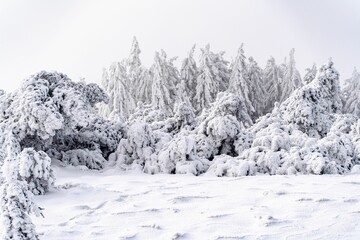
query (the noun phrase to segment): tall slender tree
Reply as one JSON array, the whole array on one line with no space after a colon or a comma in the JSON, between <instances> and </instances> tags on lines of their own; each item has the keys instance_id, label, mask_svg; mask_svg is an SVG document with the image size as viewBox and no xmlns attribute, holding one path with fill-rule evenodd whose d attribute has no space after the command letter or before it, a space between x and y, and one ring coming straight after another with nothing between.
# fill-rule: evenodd
<instances>
[{"instance_id":1,"label":"tall slender tree","mask_svg":"<svg viewBox=\"0 0 360 240\"><path fill-rule=\"evenodd\" d=\"M198 73L196 62L193 56L195 49L196 45L194 45L191 49L188 55L183 61L180 73L181 80L179 90L187 93L189 99L193 106L195 105L193 99L195 98L196 92L196 80Z\"/></svg>"},{"instance_id":2,"label":"tall slender tree","mask_svg":"<svg viewBox=\"0 0 360 240\"><path fill-rule=\"evenodd\" d=\"M294 59L295 48L290 51L289 57L283 77L282 86L282 93L280 98L280 102L282 102L286 100L294 90L302 86L302 82L300 74L298 70L296 69L295 64L295 57Z\"/></svg>"},{"instance_id":3,"label":"tall slender tree","mask_svg":"<svg viewBox=\"0 0 360 240\"><path fill-rule=\"evenodd\" d=\"M346 80L345 85L342 91L343 100L343 112L346 113L354 114L356 117L360 118L360 98L359 94L360 90L360 74L355 67L354 70L352 74L352 77Z\"/></svg>"},{"instance_id":4,"label":"tall slender tree","mask_svg":"<svg viewBox=\"0 0 360 240\"><path fill-rule=\"evenodd\" d=\"M264 84L263 75L263 71L258 65L256 61L251 57L249 59L249 63L248 70L250 87L249 98L252 102L253 105L255 109L255 114L256 115L252 116L254 121L255 120L263 114L265 109L265 100L263 96L265 96L265 89L263 85Z\"/></svg>"},{"instance_id":5,"label":"tall slender tree","mask_svg":"<svg viewBox=\"0 0 360 240\"><path fill-rule=\"evenodd\" d=\"M210 46L209 44L203 49L201 49L201 52L199 64L199 71L197 79L195 99L194 98L196 112L200 112L204 109L209 107L211 103L215 100L218 92L226 90L228 86L229 76L229 71L227 67L228 62L223 59L224 51L217 54L210 51Z\"/></svg>"},{"instance_id":6,"label":"tall slender tree","mask_svg":"<svg viewBox=\"0 0 360 240\"><path fill-rule=\"evenodd\" d=\"M275 60L272 56L267 62L267 64L264 70L264 84L266 92L266 96L265 113L270 112L271 112L274 107L275 102L278 102L280 98L281 94L281 84L280 86L281 78L281 72L280 68L276 64Z\"/></svg>"},{"instance_id":7,"label":"tall slender tree","mask_svg":"<svg viewBox=\"0 0 360 240\"><path fill-rule=\"evenodd\" d=\"M243 45L242 43L239 49L238 48L238 53L232 64L232 67L230 79L228 91L240 97L241 100L244 104L247 112L250 117L255 115L256 111L250 98L250 93L251 89L250 84L250 80L248 70L248 66L246 62L246 58L244 54Z\"/></svg>"},{"instance_id":8,"label":"tall slender tree","mask_svg":"<svg viewBox=\"0 0 360 240\"><path fill-rule=\"evenodd\" d=\"M179 81L179 74L177 70L173 64L174 59L167 60L166 52L162 51L160 55L157 51L155 54L154 63L152 67L153 74L154 74L152 86L152 94L151 101L154 108L163 110L165 114L169 116L173 114L173 109L175 100L177 99L176 90L175 86Z\"/></svg>"},{"instance_id":9,"label":"tall slender tree","mask_svg":"<svg viewBox=\"0 0 360 240\"><path fill-rule=\"evenodd\" d=\"M109 103L101 107L101 111L103 115L112 119L116 119L120 118L124 120L128 118L135 108L135 102L131 93L130 85L131 85L128 77L126 73L126 67L125 60L121 62L115 62L110 66L109 71L104 70L102 82L106 92L109 96Z\"/></svg>"}]
</instances>

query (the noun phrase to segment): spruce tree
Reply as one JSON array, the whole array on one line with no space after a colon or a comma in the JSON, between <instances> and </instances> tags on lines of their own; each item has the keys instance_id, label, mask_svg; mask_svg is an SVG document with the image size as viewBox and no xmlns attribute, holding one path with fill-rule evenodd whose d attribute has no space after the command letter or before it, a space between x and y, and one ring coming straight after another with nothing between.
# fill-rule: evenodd
<instances>
[{"instance_id":1,"label":"spruce tree","mask_svg":"<svg viewBox=\"0 0 360 240\"><path fill-rule=\"evenodd\" d=\"M352 77L346 80L344 88L342 91L343 95L343 112L352 114L359 118L360 116L360 99L359 95L360 89L360 74L355 67L354 70L352 74Z\"/></svg>"},{"instance_id":2,"label":"spruce tree","mask_svg":"<svg viewBox=\"0 0 360 240\"><path fill-rule=\"evenodd\" d=\"M280 98L280 102L282 102L286 100L294 90L302 86L302 82L300 74L296 68L295 65L295 61L294 57L295 49L291 49L289 56L289 60L284 71L282 82L282 93Z\"/></svg>"}]
</instances>

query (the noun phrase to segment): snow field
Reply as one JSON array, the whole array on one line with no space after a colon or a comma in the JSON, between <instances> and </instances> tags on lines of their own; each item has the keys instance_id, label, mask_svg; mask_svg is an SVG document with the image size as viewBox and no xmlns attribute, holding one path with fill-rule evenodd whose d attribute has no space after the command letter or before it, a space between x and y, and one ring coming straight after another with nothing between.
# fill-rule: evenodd
<instances>
[{"instance_id":1,"label":"snow field","mask_svg":"<svg viewBox=\"0 0 360 240\"><path fill-rule=\"evenodd\" d=\"M250 177L230 178L219 178L207 176L197 177L186 175L151 175L140 173L117 173L114 169L101 172L83 171L73 167L55 168L57 175L57 188L46 195L36 197L37 204L44 208L45 218L33 218L41 239L201 239L360 239L360 193L360 184L359 175L340 175L274 176L262 175Z\"/></svg>"}]
</instances>

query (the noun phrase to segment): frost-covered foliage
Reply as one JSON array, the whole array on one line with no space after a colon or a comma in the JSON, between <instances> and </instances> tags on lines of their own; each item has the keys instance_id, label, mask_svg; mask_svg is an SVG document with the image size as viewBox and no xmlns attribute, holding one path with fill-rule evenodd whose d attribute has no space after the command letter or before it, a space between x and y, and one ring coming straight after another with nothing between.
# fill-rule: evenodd
<instances>
[{"instance_id":1,"label":"frost-covered foliage","mask_svg":"<svg viewBox=\"0 0 360 240\"><path fill-rule=\"evenodd\" d=\"M307 84L314 80L316 78L317 70L317 69L315 62L312 67L313 68L306 68L305 70L306 72L303 79L304 83Z\"/></svg>"},{"instance_id":2,"label":"frost-covered foliage","mask_svg":"<svg viewBox=\"0 0 360 240\"><path fill-rule=\"evenodd\" d=\"M152 86L152 105L155 109L159 109L163 111L167 116L171 116L173 113L174 102L176 101L177 97L176 89L176 85L179 81L179 74L178 70L174 67L173 62L175 59L168 60L166 55L163 50L160 55L157 51L154 59L154 64L152 67L153 74L154 74Z\"/></svg>"},{"instance_id":3,"label":"frost-covered foliage","mask_svg":"<svg viewBox=\"0 0 360 240\"><path fill-rule=\"evenodd\" d=\"M19 174L21 171L23 166L19 166L17 159L21 151L21 147L16 137L12 134L8 134L3 144L6 154L2 168L2 173L4 179L0 188L0 207L1 211L0 218L0 239L24 239L35 240L39 238L35 230L35 225L33 224L29 215L34 214L38 217L41 213L40 208L35 203L33 194L29 188L29 186L24 177ZM31 173L31 175L36 174L33 168L26 171ZM44 176L36 175L38 176L37 180L40 180Z\"/></svg>"},{"instance_id":4,"label":"frost-covered foliage","mask_svg":"<svg viewBox=\"0 0 360 240\"><path fill-rule=\"evenodd\" d=\"M256 120L260 116L261 116L264 110L264 101L265 91L263 85L263 72L258 66L255 60L251 56L249 59L249 63L246 62L246 58L244 54L243 46L242 44L238 51L238 53L231 65L232 68L229 82L229 86L228 91L240 97L241 101L244 103L246 112L251 116L252 120Z\"/></svg>"},{"instance_id":5,"label":"frost-covered foliage","mask_svg":"<svg viewBox=\"0 0 360 240\"><path fill-rule=\"evenodd\" d=\"M253 116L257 114L253 103L250 98L251 90L251 86L246 59L244 55L243 45L242 44L238 51L238 53L232 64L232 68L229 83L229 92L230 92L238 96L244 105L244 109L249 116Z\"/></svg>"},{"instance_id":6,"label":"frost-covered foliage","mask_svg":"<svg viewBox=\"0 0 360 240\"><path fill-rule=\"evenodd\" d=\"M41 151L37 152L31 148L26 148L18 155L19 169L19 174L29 185L30 190L36 195L45 194L54 183L55 178L53 172L51 168L51 160L49 156L45 152Z\"/></svg>"},{"instance_id":7,"label":"frost-covered foliage","mask_svg":"<svg viewBox=\"0 0 360 240\"><path fill-rule=\"evenodd\" d=\"M141 80L141 64L140 55L141 51L137 40L134 36L130 52L130 56L127 60L127 64L126 64L129 77L129 82L130 82L129 86L131 87L131 92L133 96L135 96L134 92L136 91L136 86L138 86Z\"/></svg>"},{"instance_id":8,"label":"frost-covered foliage","mask_svg":"<svg viewBox=\"0 0 360 240\"><path fill-rule=\"evenodd\" d=\"M85 148L91 150L99 149L105 157L116 149L118 143L122 135L122 127L118 124L110 122L98 116L94 109L94 105L99 102L107 102L108 99L105 93L95 84L76 83L72 81L64 74L53 72L41 72L25 80L21 88L17 91L6 96L1 102L3 110L0 121L0 144L10 134L14 134L21 147L21 151L25 148L33 148L37 152L42 151L47 152L53 149L58 152ZM4 145L1 144L2 155L5 159Z\"/></svg>"},{"instance_id":9,"label":"frost-covered foliage","mask_svg":"<svg viewBox=\"0 0 360 240\"><path fill-rule=\"evenodd\" d=\"M279 102L280 101L281 91L281 69L276 64L275 60L272 56L268 61L266 66L264 70L264 82L265 90L267 94L265 100L266 100L265 107L265 113L271 112L274 107L275 102Z\"/></svg>"},{"instance_id":10,"label":"frost-covered foliage","mask_svg":"<svg viewBox=\"0 0 360 240\"><path fill-rule=\"evenodd\" d=\"M201 158L197 155L196 146L196 139L194 134L189 134L188 132L184 132L178 135L167 144L160 151L158 155L158 163L160 172L167 173L176 173L185 174L190 173L194 175L198 175L205 172L208 168L209 164L209 160Z\"/></svg>"},{"instance_id":11,"label":"frost-covered foliage","mask_svg":"<svg viewBox=\"0 0 360 240\"><path fill-rule=\"evenodd\" d=\"M135 97L135 99L138 106L139 101L140 102L145 104L149 104L151 103L152 83L152 74L148 69L144 68L142 68L140 76L140 80L136 86Z\"/></svg>"},{"instance_id":12,"label":"frost-covered foliage","mask_svg":"<svg viewBox=\"0 0 360 240\"><path fill-rule=\"evenodd\" d=\"M253 105L255 109L255 115L253 116L253 120L255 120L259 117L263 115L265 108L265 97L263 96L266 96L265 89L263 85L264 84L263 71L258 65L256 61L251 57L249 58L248 71L250 87L249 98Z\"/></svg>"},{"instance_id":13,"label":"frost-covered foliage","mask_svg":"<svg viewBox=\"0 0 360 240\"><path fill-rule=\"evenodd\" d=\"M128 138L121 140L115 155L111 156L111 160L116 161L118 165L124 164L129 165L134 164L142 169L144 167L145 163L151 161L151 156L155 151L155 137L150 125L142 121L136 121L129 127L128 132Z\"/></svg>"},{"instance_id":14,"label":"frost-covered foliage","mask_svg":"<svg viewBox=\"0 0 360 240\"><path fill-rule=\"evenodd\" d=\"M249 126L251 122L250 116L246 112L243 104L238 96L224 92L218 94L217 100L212 105L209 111L200 116L201 123L197 129L197 131L200 136L198 136L198 151L202 152L202 156L209 158L219 154L228 154L233 156L236 155L235 143L242 132L245 126Z\"/></svg>"},{"instance_id":15,"label":"frost-covered foliage","mask_svg":"<svg viewBox=\"0 0 360 240\"><path fill-rule=\"evenodd\" d=\"M195 105L193 101L194 98L196 93L196 81L198 73L197 66L194 57L193 57L195 49L195 44L191 49L188 55L188 57L183 60L181 69L180 73L181 81L180 83L182 88L177 91L182 91L187 94L188 97L190 101L193 106Z\"/></svg>"},{"instance_id":16,"label":"frost-covered foliage","mask_svg":"<svg viewBox=\"0 0 360 240\"><path fill-rule=\"evenodd\" d=\"M295 49L291 49L289 56L289 60L286 65L282 71L283 72L282 81L282 89L281 93L280 102L284 102L290 95L294 90L302 86L302 82L300 74L298 70L296 69L295 64L295 59L294 57Z\"/></svg>"},{"instance_id":17,"label":"frost-covered foliage","mask_svg":"<svg viewBox=\"0 0 360 240\"><path fill-rule=\"evenodd\" d=\"M342 89L343 95L343 99L342 97L343 103L343 112L353 114L359 118L360 116L360 99L359 95L360 89L360 74L357 70L356 67L353 72L352 77L346 80L344 88Z\"/></svg>"},{"instance_id":18,"label":"frost-covered foliage","mask_svg":"<svg viewBox=\"0 0 360 240\"><path fill-rule=\"evenodd\" d=\"M197 82L196 89L196 93L194 101L195 103L195 108L197 112L201 112L204 109L209 107L211 103L215 100L218 92L226 90L228 86L229 76L229 71L227 68L228 61L227 63L223 58L223 51L217 54L210 51L210 45L208 45L203 49L201 49L201 53L199 63Z\"/></svg>"},{"instance_id":19,"label":"frost-covered foliage","mask_svg":"<svg viewBox=\"0 0 360 240\"><path fill-rule=\"evenodd\" d=\"M135 107L135 101L132 94L132 88L129 87L134 85L133 84L128 77L126 71L126 67L124 62L114 62L110 67L108 71L104 68L103 79L103 87L109 96L109 103L101 105L101 111L104 116L114 120L125 119L129 117Z\"/></svg>"},{"instance_id":20,"label":"frost-covered foliage","mask_svg":"<svg viewBox=\"0 0 360 240\"><path fill-rule=\"evenodd\" d=\"M255 175L257 170L253 161L250 161L242 160L236 157L231 157L227 155L221 155L215 157L212 164L206 173L206 175L213 176L221 177L225 176L229 177L233 177L248 176Z\"/></svg>"},{"instance_id":21,"label":"frost-covered foliage","mask_svg":"<svg viewBox=\"0 0 360 240\"><path fill-rule=\"evenodd\" d=\"M334 113L340 113L341 109L340 91L339 80L339 75L333 66L333 63L330 59L329 63L321 67L319 75L317 79L297 90L283 103L281 107L284 112L284 118L287 122L296 124L300 130L314 137L323 137L328 133L331 126L334 121Z\"/></svg>"},{"instance_id":22,"label":"frost-covered foliage","mask_svg":"<svg viewBox=\"0 0 360 240\"><path fill-rule=\"evenodd\" d=\"M355 72L342 93L339 87L339 76L331 61L317 72L316 65L306 71L303 85L300 74L295 67L294 50L291 50L289 60L277 66L274 58L270 58L265 68L261 68L253 58L246 58L242 46L229 67L223 52L213 53L208 45L202 50L198 62L194 57L195 45L183 62L179 72L175 62L176 58L168 59L164 51L155 54L154 62L150 70L143 66L140 59L140 48L135 37L129 57L120 62L116 62L104 71L102 80L103 90L95 84L73 83L65 74L42 72L27 79L19 90L12 93L0 92L0 165L10 156L5 147L7 139L10 135L20 148L15 157L18 181L27 182L32 192L36 194L44 194L54 182L49 159L57 159L66 164L83 165L91 169L100 169L107 165L125 170L134 169L149 173L192 174L197 175L205 173L218 176L239 176L260 174L346 174L360 161L360 140L357 105L359 73ZM0 173L0 181L6 182L4 176Z\"/></svg>"}]
</instances>

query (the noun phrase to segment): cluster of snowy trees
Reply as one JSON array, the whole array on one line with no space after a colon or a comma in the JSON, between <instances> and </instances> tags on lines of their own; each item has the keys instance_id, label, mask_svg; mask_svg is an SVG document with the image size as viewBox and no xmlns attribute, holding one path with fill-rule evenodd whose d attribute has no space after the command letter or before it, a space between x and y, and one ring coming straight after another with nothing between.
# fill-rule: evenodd
<instances>
[{"instance_id":1,"label":"cluster of snowy trees","mask_svg":"<svg viewBox=\"0 0 360 240\"><path fill-rule=\"evenodd\" d=\"M222 176L252 175L257 173L274 174L307 174L346 173L351 171L352 167L360 162L357 145L358 139L357 129L359 114L359 88L360 74L355 70L351 78L347 80L344 89L340 89L339 76L331 59L319 69L314 65L307 69L303 79L296 68L293 48L284 63L278 65L272 56L263 70L252 57L247 58L242 44L231 64L224 59L224 52L213 53L208 45L201 49L198 61L194 57L195 45L190 51L179 70L174 66L173 59L168 60L164 51L155 54L154 63L148 71L141 63L139 45L134 38L130 57L112 65L109 70L104 71L106 85L127 84L126 94L117 97L127 101L125 113L114 105L100 105L100 111L105 117L125 120L126 136L120 142L116 151L109 156L109 164L118 166L122 169L137 169L149 173L190 173L197 175L204 173ZM112 66L117 64L122 70L122 80L118 82L119 76L111 79ZM138 90L134 93L130 86Z\"/></svg>"},{"instance_id":2,"label":"cluster of snowy trees","mask_svg":"<svg viewBox=\"0 0 360 240\"><path fill-rule=\"evenodd\" d=\"M360 73L355 69L351 78L346 81L344 87L340 88L339 74L334 67L332 60L318 69L315 64L301 77L295 65L294 50L290 50L289 59L280 65L271 57L263 70L252 57L247 58L242 44L232 62L224 60L224 52L214 53L208 45L201 49L199 59L195 59L195 46L190 49L179 70L175 64L176 58L168 58L164 51L155 53L153 65L148 69L141 63L139 43L134 38L129 57L103 70L102 88L95 84L87 84L83 81L75 82L62 73L52 72L40 72L26 79L17 91L10 93L0 92L0 197L1 219L0 230L2 239L38 239L29 214L41 215L41 209L35 204L33 196L47 193L54 185L55 177L51 168L52 164L83 166L92 169L111 167L121 170L136 170L151 174L159 173L228 176L240 176L262 174L344 174L350 172L355 165L360 164Z\"/></svg>"}]
</instances>

